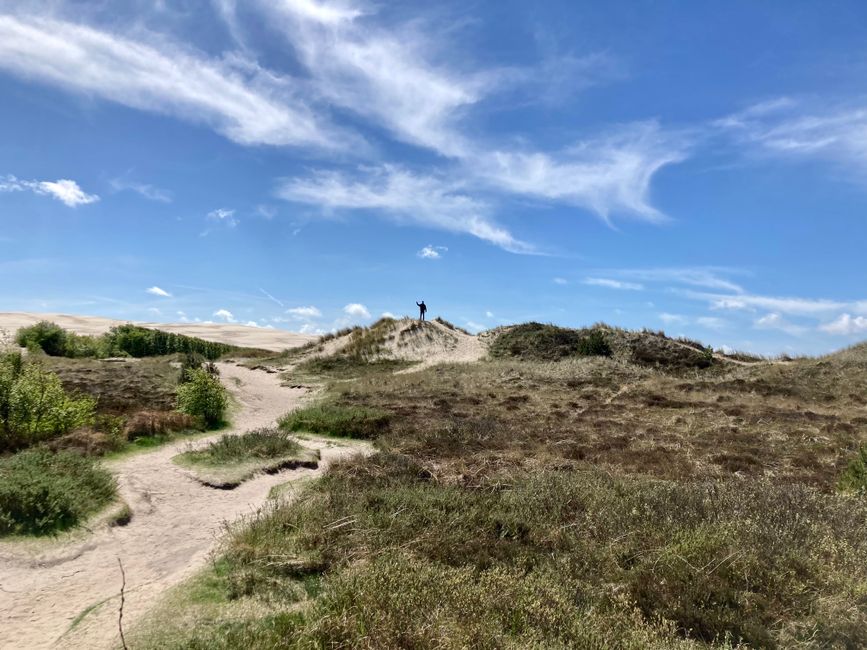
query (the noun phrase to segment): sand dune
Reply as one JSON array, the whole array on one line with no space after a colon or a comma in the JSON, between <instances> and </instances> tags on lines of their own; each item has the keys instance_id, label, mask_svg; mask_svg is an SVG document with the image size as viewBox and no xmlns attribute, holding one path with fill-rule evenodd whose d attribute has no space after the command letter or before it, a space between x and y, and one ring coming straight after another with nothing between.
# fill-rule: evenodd
<instances>
[{"instance_id":1,"label":"sand dune","mask_svg":"<svg viewBox=\"0 0 867 650\"><path fill-rule=\"evenodd\" d=\"M260 328L234 324L172 323L137 322L128 320L89 316L81 316L51 313L9 312L1 312L0 317L0 344L8 342L18 328L31 325L43 320L52 321L64 328L79 334L97 335L107 332L111 327L128 323L201 338L207 340L241 346L277 351L300 346L316 338L316 336L291 332L280 329Z\"/></svg>"}]
</instances>

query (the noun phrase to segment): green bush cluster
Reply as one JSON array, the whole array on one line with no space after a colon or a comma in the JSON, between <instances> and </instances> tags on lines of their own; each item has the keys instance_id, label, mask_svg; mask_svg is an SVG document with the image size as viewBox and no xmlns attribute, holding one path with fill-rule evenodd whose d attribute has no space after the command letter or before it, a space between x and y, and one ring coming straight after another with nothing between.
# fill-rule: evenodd
<instances>
[{"instance_id":1,"label":"green bush cluster","mask_svg":"<svg viewBox=\"0 0 867 650\"><path fill-rule=\"evenodd\" d=\"M223 424L228 404L228 393L217 376L204 369L187 370L186 381L177 388L177 406L178 410L191 416L201 418L207 427L215 428Z\"/></svg>"},{"instance_id":2,"label":"green bush cluster","mask_svg":"<svg viewBox=\"0 0 867 650\"><path fill-rule=\"evenodd\" d=\"M212 361L230 353L260 354L259 350L247 349L197 338L129 324L114 327L106 334L99 336L79 335L65 330L55 323L43 321L31 326L19 329L16 334L16 342L23 347L40 350L51 356L63 356L73 358L102 358L113 356L149 357L179 353L197 355Z\"/></svg>"},{"instance_id":3,"label":"green bush cluster","mask_svg":"<svg viewBox=\"0 0 867 650\"><path fill-rule=\"evenodd\" d=\"M72 397L65 392L57 375L47 371L38 363L24 360L19 353L8 353L0 356L0 451L21 448L92 423L96 407L96 401L89 397Z\"/></svg>"},{"instance_id":4,"label":"green bush cluster","mask_svg":"<svg viewBox=\"0 0 867 650\"><path fill-rule=\"evenodd\" d=\"M54 453L44 449L23 451L9 457L0 459L0 535L20 534L41 535L62 531L80 523L88 516L106 505L114 498L116 489L114 478L91 458L68 452Z\"/></svg>"},{"instance_id":5,"label":"green bush cluster","mask_svg":"<svg viewBox=\"0 0 867 650\"><path fill-rule=\"evenodd\" d=\"M555 361L570 356L610 356L612 351L604 333L600 329L582 330L559 327L554 325L531 322L512 327L500 334L491 344L490 353L492 357L515 357L531 360Z\"/></svg>"},{"instance_id":6,"label":"green bush cluster","mask_svg":"<svg viewBox=\"0 0 867 650\"><path fill-rule=\"evenodd\" d=\"M348 406L327 403L298 409L287 414L278 423L281 429L298 432L305 432L350 438L373 439L388 430L391 414L387 411L379 409Z\"/></svg>"}]
</instances>

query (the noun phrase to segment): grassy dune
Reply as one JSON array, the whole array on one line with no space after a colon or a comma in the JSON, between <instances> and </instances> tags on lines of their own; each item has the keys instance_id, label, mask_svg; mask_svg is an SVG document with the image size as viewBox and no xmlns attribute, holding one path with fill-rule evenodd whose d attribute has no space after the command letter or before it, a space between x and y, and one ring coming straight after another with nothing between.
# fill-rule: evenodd
<instances>
[{"instance_id":1,"label":"grassy dune","mask_svg":"<svg viewBox=\"0 0 867 650\"><path fill-rule=\"evenodd\" d=\"M285 428L374 438L380 453L339 463L292 501L267 508L228 532L218 566L201 578L215 585L207 604L181 594L184 626L141 627L136 647L603 648L753 647L844 648L867 647L867 508L863 488L867 426L867 348L861 346L830 357L785 361L708 359L705 347L652 334L629 333L610 342L610 357L555 352L555 362L520 353L473 364L441 365L405 376L381 372L330 385L321 404L286 416ZM657 361L668 348L677 352L673 364ZM551 349L546 342L531 341L530 349Z\"/></svg>"}]
</instances>

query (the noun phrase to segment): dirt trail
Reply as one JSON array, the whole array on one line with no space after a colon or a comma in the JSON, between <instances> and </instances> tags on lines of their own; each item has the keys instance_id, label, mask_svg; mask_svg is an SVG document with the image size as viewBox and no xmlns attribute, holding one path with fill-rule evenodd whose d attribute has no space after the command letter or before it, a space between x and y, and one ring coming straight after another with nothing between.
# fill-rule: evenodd
<instances>
[{"instance_id":1,"label":"dirt trail","mask_svg":"<svg viewBox=\"0 0 867 650\"><path fill-rule=\"evenodd\" d=\"M226 521L232 521L262 505L273 486L298 478L318 475L331 460L366 449L364 445L335 444L324 440L310 440L304 445L321 449L322 461L318 470L301 469L257 477L230 491L212 489L199 484L170 460L190 443L182 441L110 464L118 479L120 495L134 511L131 522L123 527L97 529L92 535L80 536L64 543L46 543L39 553L9 544L0 545L0 648L15 649L57 647L91 649L118 645L117 616L121 578L117 560L121 558L126 575L125 627L129 629L158 599L162 592L192 574L205 563ZM281 387L279 376L223 363L220 367L222 379L241 404L229 434L269 425L304 399L305 391ZM74 619L92 606L92 610L70 631ZM197 441L198 446L226 432Z\"/></svg>"}]
</instances>

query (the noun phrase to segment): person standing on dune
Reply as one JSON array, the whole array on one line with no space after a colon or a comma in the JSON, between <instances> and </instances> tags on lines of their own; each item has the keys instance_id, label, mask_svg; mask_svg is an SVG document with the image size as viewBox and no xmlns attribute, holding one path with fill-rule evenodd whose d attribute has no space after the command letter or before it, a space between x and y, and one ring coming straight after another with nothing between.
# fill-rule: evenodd
<instances>
[{"instance_id":1,"label":"person standing on dune","mask_svg":"<svg viewBox=\"0 0 867 650\"><path fill-rule=\"evenodd\" d=\"M427 308L424 301L422 300L419 304L419 302L416 303L419 308L420 315L419 316L419 320L424 322L427 309Z\"/></svg>"}]
</instances>

